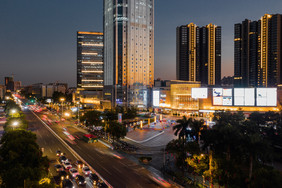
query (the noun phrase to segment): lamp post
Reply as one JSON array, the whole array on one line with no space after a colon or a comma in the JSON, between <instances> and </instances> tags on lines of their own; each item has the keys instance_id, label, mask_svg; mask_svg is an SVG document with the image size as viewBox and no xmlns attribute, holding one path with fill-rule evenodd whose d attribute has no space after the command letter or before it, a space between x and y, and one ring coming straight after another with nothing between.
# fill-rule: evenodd
<instances>
[{"instance_id":1,"label":"lamp post","mask_svg":"<svg viewBox=\"0 0 282 188\"><path fill-rule=\"evenodd\" d=\"M80 116L79 118L80 112L79 114L80 110L80 102L78 100L77 105L78 105L77 110L78 116L77 125L80 125Z\"/></svg>"},{"instance_id":2,"label":"lamp post","mask_svg":"<svg viewBox=\"0 0 282 188\"><path fill-rule=\"evenodd\" d=\"M65 98L60 98L62 109L61 118L63 115L63 103L65 100Z\"/></svg>"},{"instance_id":3,"label":"lamp post","mask_svg":"<svg viewBox=\"0 0 282 188\"><path fill-rule=\"evenodd\" d=\"M15 127L19 125L19 122L17 121L15 121L12 123L13 131Z\"/></svg>"},{"instance_id":4,"label":"lamp post","mask_svg":"<svg viewBox=\"0 0 282 188\"><path fill-rule=\"evenodd\" d=\"M17 110L16 109L12 109L11 112L11 113L13 117L16 112L17 114Z\"/></svg>"}]
</instances>

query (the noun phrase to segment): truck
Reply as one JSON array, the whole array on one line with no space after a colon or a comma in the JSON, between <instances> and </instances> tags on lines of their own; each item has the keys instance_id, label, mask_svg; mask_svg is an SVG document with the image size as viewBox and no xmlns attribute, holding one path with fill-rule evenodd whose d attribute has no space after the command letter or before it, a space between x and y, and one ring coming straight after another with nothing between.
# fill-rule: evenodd
<instances>
[{"instance_id":1,"label":"truck","mask_svg":"<svg viewBox=\"0 0 282 188\"><path fill-rule=\"evenodd\" d=\"M85 136L84 134L82 138L85 142L89 143L93 143L98 142L98 140L97 136L90 134L85 134Z\"/></svg>"}]
</instances>

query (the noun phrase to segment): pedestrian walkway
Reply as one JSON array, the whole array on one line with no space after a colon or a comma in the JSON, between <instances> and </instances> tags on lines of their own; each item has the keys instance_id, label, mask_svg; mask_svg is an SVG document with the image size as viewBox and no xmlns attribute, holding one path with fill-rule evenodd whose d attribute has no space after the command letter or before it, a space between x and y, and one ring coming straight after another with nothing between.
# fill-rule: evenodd
<instances>
[{"instance_id":1,"label":"pedestrian walkway","mask_svg":"<svg viewBox=\"0 0 282 188\"><path fill-rule=\"evenodd\" d=\"M126 137L125 138L132 141L136 143L143 143L152 139L159 135L163 134L164 131L158 131L147 129L136 129L136 130L129 132L128 132Z\"/></svg>"}]
</instances>

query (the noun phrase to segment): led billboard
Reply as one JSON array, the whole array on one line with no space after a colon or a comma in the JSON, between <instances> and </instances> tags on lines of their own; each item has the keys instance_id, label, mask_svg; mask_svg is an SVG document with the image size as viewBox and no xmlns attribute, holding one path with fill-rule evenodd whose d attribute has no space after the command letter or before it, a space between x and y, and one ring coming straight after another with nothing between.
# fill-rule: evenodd
<instances>
[{"instance_id":1,"label":"led billboard","mask_svg":"<svg viewBox=\"0 0 282 188\"><path fill-rule=\"evenodd\" d=\"M257 93L256 98L257 106L277 106L277 88L257 88Z\"/></svg>"},{"instance_id":2,"label":"led billboard","mask_svg":"<svg viewBox=\"0 0 282 188\"><path fill-rule=\"evenodd\" d=\"M208 89L206 88L192 88L192 98L202 99L206 99L208 96Z\"/></svg>"},{"instance_id":3,"label":"led billboard","mask_svg":"<svg viewBox=\"0 0 282 188\"><path fill-rule=\"evenodd\" d=\"M232 89L215 88L213 88L213 105L226 106L232 106Z\"/></svg>"},{"instance_id":4,"label":"led billboard","mask_svg":"<svg viewBox=\"0 0 282 188\"><path fill-rule=\"evenodd\" d=\"M232 89L223 89L223 104L221 105L226 106L232 106Z\"/></svg>"},{"instance_id":5,"label":"led billboard","mask_svg":"<svg viewBox=\"0 0 282 188\"><path fill-rule=\"evenodd\" d=\"M155 91L157 90L153 91L153 106L154 106L158 107L160 102L160 91Z\"/></svg>"},{"instance_id":6,"label":"led billboard","mask_svg":"<svg viewBox=\"0 0 282 188\"><path fill-rule=\"evenodd\" d=\"M255 106L255 92L254 88L234 88L234 106Z\"/></svg>"},{"instance_id":7,"label":"led billboard","mask_svg":"<svg viewBox=\"0 0 282 188\"><path fill-rule=\"evenodd\" d=\"M244 102L245 106L255 106L255 89L253 88L245 88L245 93Z\"/></svg>"}]
</instances>

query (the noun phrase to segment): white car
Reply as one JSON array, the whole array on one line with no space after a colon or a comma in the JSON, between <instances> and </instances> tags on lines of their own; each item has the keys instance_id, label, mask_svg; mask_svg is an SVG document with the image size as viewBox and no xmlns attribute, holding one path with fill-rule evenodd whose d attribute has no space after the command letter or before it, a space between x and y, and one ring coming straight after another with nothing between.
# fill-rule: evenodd
<instances>
[{"instance_id":1,"label":"white car","mask_svg":"<svg viewBox=\"0 0 282 188\"><path fill-rule=\"evenodd\" d=\"M72 167L69 171L69 172L74 179L77 175L79 175L79 171L78 173L77 169L73 168Z\"/></svg>"},{"instance_id":2,"label":"white car","mask_svg":"<svg viewBox=\"0 0 282 188\"><path fill-rule=\"evenodd\" d=\"M72 167L71 163L67 161L63 163L64 168L67 169L71 169Z\"/></svg>"},{"instance_id":3,"label":"white car","mask_svg":"<svg viewBox=\"0 0 282 188\"><path fill-rule=\"evenodd\" d=\"M88 167L86 166L82 168L82 170L83 174L88 175L91 173L92 173Z\"/></svg>"}]
</instances>

